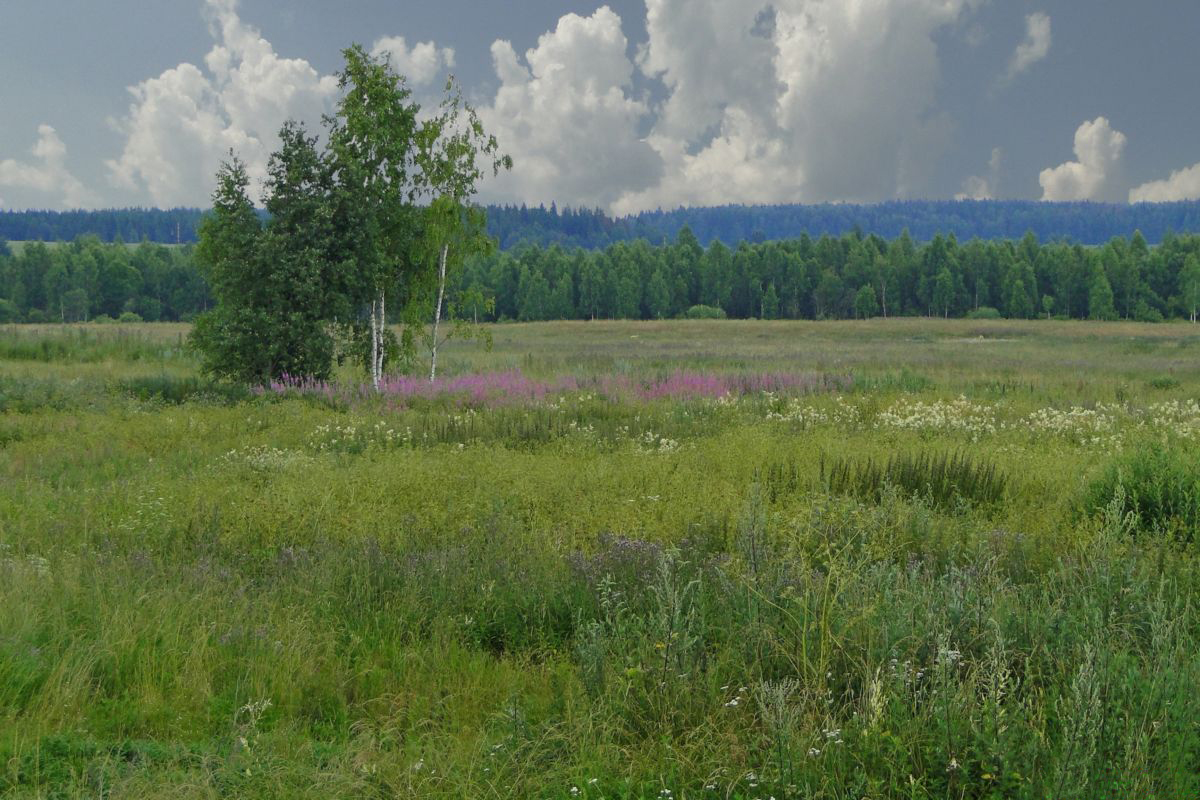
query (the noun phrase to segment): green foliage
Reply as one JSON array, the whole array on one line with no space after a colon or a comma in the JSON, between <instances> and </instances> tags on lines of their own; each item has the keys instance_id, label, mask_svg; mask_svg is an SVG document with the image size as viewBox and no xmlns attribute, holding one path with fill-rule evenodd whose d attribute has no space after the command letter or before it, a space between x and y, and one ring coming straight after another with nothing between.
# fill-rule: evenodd
<instances>
[{"instance_id":1,"label":"green foliage","mask_svg":"<svg viewBox=\"0 0 1200 800\"><path fill-rule=\"evenodd\" d=\"M982 306L971 311L966 315L968 319L983 320L988 320L1001 319L1002 317L998 309L986 306Z\"/></svg>"},{"instance_id":2,"label":"green foliage","mask_svg":"<svg viewBox=\"0 0 1200 800\"><path fill-rule=\"evenodd\" d=\"M704 305L694 305L689 308L686 313L686 318L694 320L706 320L726 319L727 315L722 309Z\"/></svg>"},{"instance_id":3,"label":"green foliage","mask_svg":"<svg viewBox=\"0 0 1200 800\"><path fill-rule=\"evenodd\" d=\"M300 380L328 379L336 357L361 356L377 386L385 369L410 366L430 316L434 325L428 339L435 364L443 314L449 315L449 332L462 334L466 322L458 317L457 278L463 259L491 251L484 213L469 204L487 166L494 173L511 165L451 80L439 114L423 122L404 79L387 62L356 45L344 51L345 66L338 80L342 93L335 114L327 118L327 147L322 153L301 125L288 121L280 132L281 148L271 156L265 201L268 221L262 226L247 195L246 169L235 157L219 171L213 213L201 223L197 258L208 273L219 306L199 319L192 339L210 374L260 386L282 377ZM406 325L399 337L387 328L390 320ZM351 343L339 353L334 346L337 334ZM369 322L361 320L369 305Z\"/></svg>"},{"instance_id":4,"label":"green foliage","mask_svg":"<svg viewBox=\"0 0 1200 800\"><path fill-rule=\"evenodd\" d=\"M1092 275L1088 290L1088 308L1089 318L1095 320L1110 320L1115 319L1117 315L1114 305L1114 299L1112 287L1102 268L1097 263L1093 268Z\"/></svg>"},{"instance_id":5,"label":"green foliage","mask_svg":"<svg viewBox=\"0 0 1200 800\"><path fill-rule=\"evenodd\" d=\"M865 285L859 289L856 296L855 303L856 314L859 318L868 319L874 316L878 313L879 307L874 287L869 285Z\"/></svg>"},{"instance_id":6,"label":"green foliage","mask_svg":"<svg viewBox=\"0 0 1200 800\"><path fill-rule=\"evenodd\" d=\"M219 383L191 376L181 377L165 374L154 376L146 376L124 379L118 382L119 390L141 401L160 402L179 405L188 402L217 400L229 404L245 401L252 395L245 386L238 384Z\"/></svg>"},{"instance_id":7,"label":"green foliage","mask_svg":"<svg viewBox=\"0 0 1200 800\"><path fill-rule=\"evenodd\" d=\"M920 498L936 507L952 510L964 503L982 507L995 505L1004 499L1009 481L995 466L960 452L952 454L910 453L894 454L884 462L873 459L857 460L846 458L826 459L823 453L820 462L820 481L831 493L853 495L879 503L891 489L904 496Z\"/></svg>"},{"instance_id":8,"label":"green foliage","mask_svg":"<svg viewBox=\"0 0 1200 800\"><path fill-rule=\"evenodd\" d=\"M1192 322L1195 323L1200 309L1200 257L1194 254L1187 256L1179 276L1179 284L1181 295L1181 301Z\"/></svg>"},{"instance_id":9,"label":"green foliage","mask_svg":"<svg viewBox=\"0 0 1200 800\"><path fill-rule=\"evenodd\" d=\"M222 166L214 199L214 212L201 225L197 256L205 266L220 305L197 320L191 342L202 355L204 371L212 375L259 386L286 375L299 379L322 379L329 376L333 360L333 340L327 320L339 299L329 291L329 262L322 256L328 249L331 221L323 212L320 186L329 180L325 165L315 151L315 139L308 138L301 127L289 123L279 132L283 147L270 159L267 204L272 217L264 229L246 193L248 179L244 167L236 158Z\"/></svg>"},{"instance_id":10,"label":"green foliage","mask_svg":"<svg viewBox=\"0 0 1200 800\"><path fill-rule=\"evenodd\" d=\"M1083 508L1089 514L1098 515L1112 507L1115 502L1120 505L1119 512L1133 514L1135 529L1143 533L1161 533L1192 541L1200 527L1200 464L1191 448L1153 444L1120 456L1107 466L1102 474L1089 484L1083 496Z\"/></svg>"}]
</instances>

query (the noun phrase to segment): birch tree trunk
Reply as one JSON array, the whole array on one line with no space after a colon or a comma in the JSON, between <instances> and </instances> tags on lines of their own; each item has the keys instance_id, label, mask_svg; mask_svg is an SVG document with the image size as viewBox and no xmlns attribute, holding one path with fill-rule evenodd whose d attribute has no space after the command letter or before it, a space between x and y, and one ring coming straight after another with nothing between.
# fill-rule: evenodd
<instances>
[{"instance_id":1,"label":"birch tree trunk","mask_svg":"<svg viewBox=\"0 0 1200 800\"><path fill-rule=\"evenodd\" d=\"M377 343L376 347L377 359L375 370L375 389L379 388L382 381L386 355L385 335L386 331L386 315L385 294L384 290L380 289L378 302L379 314L379 319L377 327Z\"/></svg>"},{"instance_id":2,"label":"birch tree trunk","mask_svg":"<svg viewBox=\"0 0 1200 800\"><path fill-rule=\"evenodd\" d=\"M444 244L439 257L439 288L438 297L435 309L435 316L433 326L431 346L431 361L430 382L432 383L436 380L437 362L439 343L438 337L439 335L440 319L443 307L445 290L448 253L449 244Z\"/></svg>"},{"instance_id":3,"label":"birch tree trunk","mask_svg":"<svg viewBox=\"0 0 1200 800\"><path fill-rule=\"evenodd\" d=\"M386 354L385 340L386 322L385 291L380 288L378 296L371 304L371 341L370 366L372 385L377 391L381 385Z\"/></svg>"},{"instance_id":4,"label":"birch tree trunk","mask_svg":"<svg viewBox=\"0 0 1200 800\"><path fill-rule=\"evenodd\" d=\"M377 325L378 319L377 311L378 303L378 299L372 299L370 312L371 316L371 332L370 369L372 384L375 389L379 389L379 379L377 374L378 354L378 345L379 343Z\"/></svg>"}]
</instances>

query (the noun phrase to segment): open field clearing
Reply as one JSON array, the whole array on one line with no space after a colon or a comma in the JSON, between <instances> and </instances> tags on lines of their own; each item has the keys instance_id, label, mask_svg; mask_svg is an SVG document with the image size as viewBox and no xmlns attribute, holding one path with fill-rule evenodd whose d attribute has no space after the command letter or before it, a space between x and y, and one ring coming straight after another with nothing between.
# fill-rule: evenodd
<instances>
[{"instance_id":1,"label":"open field clearing","mask_svg":"<svg viewBox=\"0 0 1200 800\"><path fill-rule=\"evenodd\" d=\"M184 325L0 326L0 797L421 798L1179 798L1200 796L1200 557L1200 329L1190 324L904 320L824 323L760 322L560 323L491 326L494 345L449 344L438 383L392 377L377 394L347 365L334 383L251 391L211 383L198 374Z\"/></svg>"}]
</instances>

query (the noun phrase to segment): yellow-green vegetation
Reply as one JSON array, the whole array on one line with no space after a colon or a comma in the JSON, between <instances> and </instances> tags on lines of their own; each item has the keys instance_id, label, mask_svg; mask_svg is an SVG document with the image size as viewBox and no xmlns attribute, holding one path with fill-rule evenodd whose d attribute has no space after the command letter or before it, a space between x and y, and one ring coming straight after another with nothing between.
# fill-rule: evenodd
<instances>
[{"instance_id":1,"label":"yellow-green vegetation","mask_svg":"<svg viewBox=\"0 0 1200 800\"><path fill-rule=\"evenodd\" d=\"M536 388L528 397L362 390L347 366L337 385L258 394L201 379L181 325L0 327L0 796L19 798L490 798L1179 798L1200 796L1200 568L1195 535L1200 513L1200 333L1190 324L878 320L859 323L571 323L492 327L493 350L453 342L441 356L449 377L504 372ZM724 376L744 390L721 394L703 376ZM762 392L760 375L804 377Z\"/></svg>"}]
</instances>

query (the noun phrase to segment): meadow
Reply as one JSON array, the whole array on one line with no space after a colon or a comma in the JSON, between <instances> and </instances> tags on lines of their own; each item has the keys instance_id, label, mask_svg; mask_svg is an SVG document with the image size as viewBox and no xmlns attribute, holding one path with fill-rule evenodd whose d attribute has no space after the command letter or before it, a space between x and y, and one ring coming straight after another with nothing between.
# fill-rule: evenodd
<instances>
[{"instance_id":1,"label":"meadow","mask_svg":"<svg viewBox=\"0 0 1200 800\"><path fill-rule=\"evenodd\" d=\"M394 377L376 394L347 366L332 385L279 385L263 392L212 383L198 374L184 325L0 326L0 796L18 798L1130 798L1200 797L1200 553L1200 328L1187 324L899 319L844 322L549 323L490 327L494 347L452 342L438 384Z\"/></svg>"}]
</instances>

